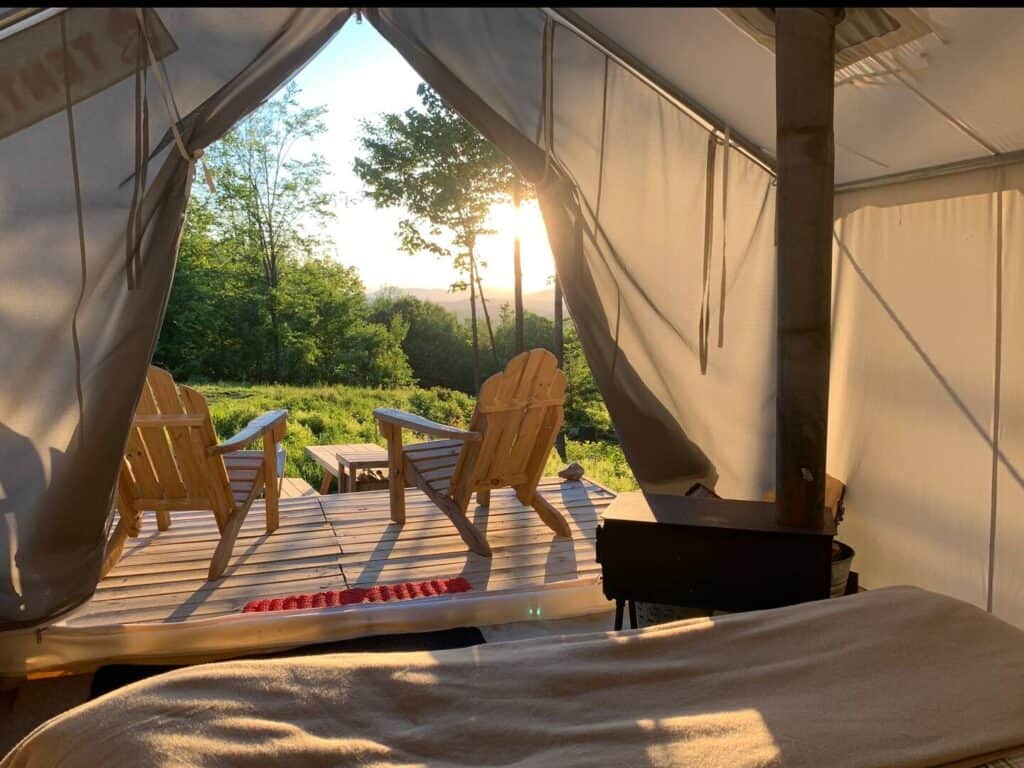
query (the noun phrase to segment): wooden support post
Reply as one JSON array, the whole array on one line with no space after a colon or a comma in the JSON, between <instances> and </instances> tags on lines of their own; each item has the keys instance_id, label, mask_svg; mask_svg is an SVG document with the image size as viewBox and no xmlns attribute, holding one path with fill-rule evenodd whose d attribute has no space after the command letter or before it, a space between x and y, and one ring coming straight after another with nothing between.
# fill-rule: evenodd
<instances>
[{"instance_id":1,"label":"wooden support post","mask_svg":"<svg viewBox=\"0 0 1024 768\"><path fill-rule=\"evenodd\" d=\"M833 111L835 26L844 16L841 8L775 8L778 175L777 210L778 309L777 465L778 513L780 524L821 530L825 521L825 463L829 372L834 163Z\"/></svg>"},{"instance_id":2,"label":"wooden support post","mask_svg":"<svg viewBox=\"0 0 1024 768\"><path fill-rule=\"evenodd\" d=\"M389 478L390 512L392 521L399 524L405 524L405 477L401 427L387 423L381 423L381 430L387 442Z\"/></svg>"},{"instance_id":3,"label":"wooden support post","mask_svg":"<svg viewBox=\"0 0 1024 768\"><path fill-rule=\"evenodd\" d=\"M263 465L264 495L266 515L266 533L271 533L279 527L279 507L278 503L279 491L277 472L277 460L276 447L272 430L268 430L263 433Z\"/></svg>"}]
</instances>

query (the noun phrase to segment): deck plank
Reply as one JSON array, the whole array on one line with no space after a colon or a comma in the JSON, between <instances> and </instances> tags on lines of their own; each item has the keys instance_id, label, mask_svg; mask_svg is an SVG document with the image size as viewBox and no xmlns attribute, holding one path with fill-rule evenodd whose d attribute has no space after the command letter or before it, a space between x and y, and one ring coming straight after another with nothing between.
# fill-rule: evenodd
<instances>
[{"instance_id":1,"label":"deck plank","mask_svg":"<svg viewBox=\"0 0 1024 768\"><path fill-rule=\"evenodd\" d=\"M532 509L521 504L510 488L493 491L489 508L470 506L469 514L487 534L494 554L489 560L468 551L457 532L436 506L418 490L407 489L407 521L403 527L391 523L387 490L324 496L307 493L280 499L280 528L267 535L262 501L255 503L243 525L224 576L215 582L205 580L209 562L220 535L210 511L173 512L171 529L158 532L152 515L144 515L140 536L127 542L122 559L99 585L93 598L61 623L69 628L183 622L238 613L249 600L357 586L463 576L479 591L516 588L590 577L600 572L594 555L594 531L602 510L615 498L615 494L590 481L566 482L553 478L542 480L537 490L569 520L572 540L555 536Z\"/></svg>"},{"instance_id":2,"label":"deck plank","mask_svg":"<svg viewBox=\"0 0 1024 768\"><path fill-rule=\"evenodd\" d=\"M342 549L341 564L352 587L439 577L465 576L477 591L573 580L598 573L593 538L600 512L615 496L604 489L585 482L567 483L545 480L538 489L565 517L572 533L572 540L554 535L532 508L522 505L510 490L494 490L489 508L470 507L469 517L486 535L493 551L490 559L468 552L460 536L431 502L408 495L405 525L392 524L386 504L337 500L324 503L325 514L335 530Z\"/></svg>"},{"instance_id":3,"label":"deck plank","mask_svg":"<svg viewBox=\"0 0 1024 768\"><path fill-rule=\"evenodd\" d=\"M316 490L307 481L302 478L286 478L282 478L281 487L281 498L299 498L319 495Z\"/></svg>"}]
</instances>

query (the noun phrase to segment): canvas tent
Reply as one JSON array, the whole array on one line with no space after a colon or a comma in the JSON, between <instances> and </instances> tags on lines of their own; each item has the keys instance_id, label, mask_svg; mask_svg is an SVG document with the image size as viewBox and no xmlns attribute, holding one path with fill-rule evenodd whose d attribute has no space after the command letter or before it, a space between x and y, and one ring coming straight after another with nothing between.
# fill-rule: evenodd
<instances>
[{"instance_id":1,"label":"canvas tent","mask_svg":"<svg viewBox=\"0 0 1024 768\"><path fill-rule=\"evenodd\" d=\"M771 20L753 9L380 9L361 12L418 72L536 183L565 295L629 460L645 489L679 491L699 479L736 498L757 498L774 484L776 391L775 80ZM855 547L868 586L910 582L966 599L1024 626L1024 566L1013 555L1024 543L1024 357L1024 219L1024 104L1017 95L1024 11L935 8L851 15L840 33L835 80L835 205L829 471L848 483L848 514L841 536ZM116 469L171 286L176 246L199 151L281 86L351 17L348 9L165 9L0 11L0 352L0 623L6 627L44 622L89 597L97 580Z\"/></svg>"}]
</instances>

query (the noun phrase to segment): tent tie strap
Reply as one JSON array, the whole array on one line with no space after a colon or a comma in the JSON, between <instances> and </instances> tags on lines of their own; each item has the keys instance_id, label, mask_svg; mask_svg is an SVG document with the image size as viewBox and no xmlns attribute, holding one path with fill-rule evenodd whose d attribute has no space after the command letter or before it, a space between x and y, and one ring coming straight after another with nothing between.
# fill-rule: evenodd
<instances>
[{"instance_id":1,"label":"tent tie strap","mask_svg":"<svg viewBox=\"0 0 1024 768\"><path fill-rule=\"evenodd\" d=\"M542 56L542 100L541 123L538 129L537 144L543 140L544 156L544 166L541 178L537 181L529 180L537 187L545 187L550 183L554 161L553 137L554 133L553 118L553 63L554 23L551 18L547 16L543 35Z\"/></svg>"},{"instance_id":2,"label":"tent tie strap","mask_svg":"<svg viewBox=\"0 0 1024 768\"><path fill-rule=\"evenodd\" d=\"M191 150L187 147L179 127L182 121L166 72L162 64L157 58L154 46L146 28L144 12L142 8L136 8L136 12L142 37L145 43L151 67L156 75L157 81L170 121L170 128L176 145L181 156L189 165L190 173L194 170L195 163L202 161L205 179L212 194L216 192L212 175L203 159L204 153L202 148Z\"/></svg>"},{"instance_id":3,"label":"tent tie strap","mask_svg":"<svg viewBox=\"0 0 1024 768\"><path fill-rule=\"evenodd\" d=\"M188 165L187 177L193 180L197 161L201 163L205 180L211 194L216 194L216 189L211 171L203 158L204 154L202 149L189 150L180 129L182 119L164 67L157 57L152 40L148 32L144 9L136 8L140 45L140 71L147 69L146 60L153 71L169 118L170 130L179 153ZM136 123L136 141L144 149L136 154L136 167L134 176L136 184L126 237L126 244L128 252L126 269L129 289L137 288L140 270L141 244L145 227L142 222L142 208L145 195L146 168L149 162L148 149L148 105L146 101L146 88L143 82L141 98L141 114ZM139 71L137 72L137 106L139 97ZM145 56L142 50L143 44L145 48Z\"/></svg>"},{"instance_id":4,"label":"tent tie strap","mask_svg":"<svg viewBox=\"0 0 1024 768\"><path fill-rule=\"evenodd\" d=\"M729 156L731 144L731 129L726 126L724 137L723 165L722 178L722 264L720 276L719 318L717 348L724 348L727 275L727 220L729 169Z\"/></svg>"},{"instance_id":5,"label":"tent tie strap","mask_svg":"<svg viewBox=\"0 0 1024 768\"><path fill-rule=\"evenodd\" d=\"M699 362L701 375L706 375L708 362L710 323L710 300L711 266L714 219L714 192L715 158L717 147L717 136L710 132L708 141L706 179L704 243L701 279L701 296L699 314Z\"/></svg>"}]
</instances>

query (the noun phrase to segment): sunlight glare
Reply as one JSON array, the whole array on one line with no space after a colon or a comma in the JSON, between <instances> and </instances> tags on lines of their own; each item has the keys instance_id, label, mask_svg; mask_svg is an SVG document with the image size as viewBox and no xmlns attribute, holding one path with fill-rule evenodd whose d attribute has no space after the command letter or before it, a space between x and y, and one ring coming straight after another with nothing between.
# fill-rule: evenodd
<instances>
[{"instance_id":1,"label":"sunlight glare","mask_svg":"<svg viewBox=\"0 0 1024 768\"><path fill-rule=\"evenodd\" d=\"M549 278L554 274L554 266L546 229L536 200L527 200L522 203L518 215L512 203L505 203L493 206L486 225L495 232L480 239L480 256L488 265L481 271L485 283L504 288L511 288L514 281L513 250L516 231L520 233L524 292L541 291L548 287Z\"/></svg>"}]
</instances>

